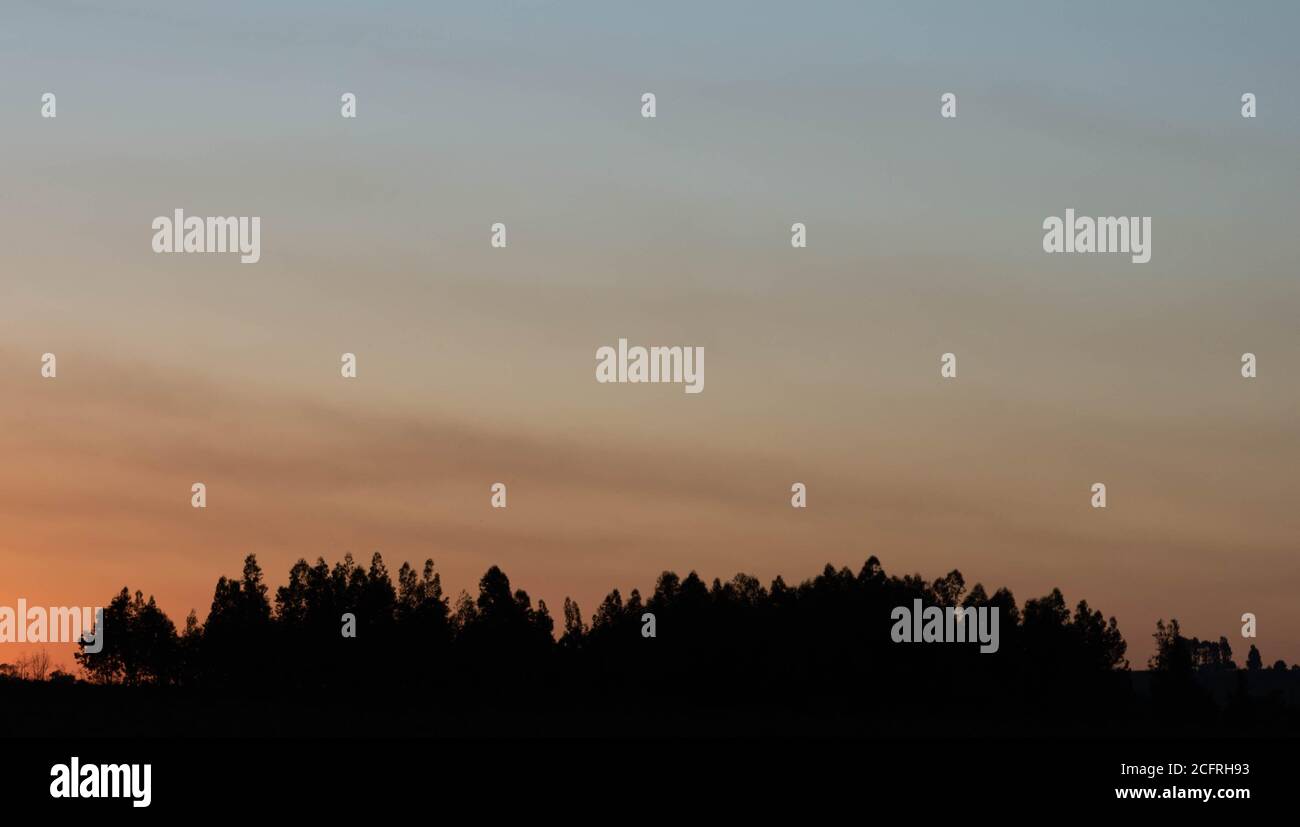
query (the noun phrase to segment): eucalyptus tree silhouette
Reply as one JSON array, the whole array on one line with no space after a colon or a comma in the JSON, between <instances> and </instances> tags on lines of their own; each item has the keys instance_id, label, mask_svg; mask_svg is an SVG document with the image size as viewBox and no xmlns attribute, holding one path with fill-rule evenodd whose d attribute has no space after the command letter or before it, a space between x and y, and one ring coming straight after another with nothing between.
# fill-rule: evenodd
<instances>
[{"instance_id":1,"label":"eucalyptus tree silhouette","mask_svg":"<svg viewBox=\"0 0 1300 827\"><path fill-rule=\"evenodd\" d=\"M240 577L218 579L209 611L203 622L191 611L181 635L152 600L124 588L105 609L104 651L77 654L87 679L95 683L170 687L187 698L261 698L269 707L237 717L240 726L283 712L282 702L345 700L367 713L334 719L332 726L360 732L380 725L378 711L393 702L421 711L415 729L512 731L521 726L597 732L614 720L658 731L668 718L684 726L736 726L759 712L777 726L838 732L1034 731L1142 724L1154 709L1165 726L1220 721L1218 710L1196 676L1234 671L1229 644L1183 637L1177 620L1157 622L1149 702L1135 693L1118 624L1081 600L1072 611L1059 589L1019 605L1009 590L970 586L956 569L930 582L917 575L889 576L874 555L857 572L828 565L817 576L791 586L779 575L767 586L746 573L707 584L695 573L661 572L651 593L610 591L586 623L576 603L566 597L559 636L544 600L535 602L494 565L483 574L475 592L450 601L431 559L419 571L404 562L394 582L380 553L362 568L348 555L333 565L297 560L271 601L255 556L246 557ZM984 655L971 645L912 646L891 640L891 610L918 600L936 606L997 609L1002 641L996 654ZM1252 702L1252 686L1241 684L1228 720L1257 721L1271 709ZM655 614L657 635L642 637L642 616ZM1263 660L1254 646L1247 664L1256 670ZM279 723L286 727L310 727L311 718Z\"/></svg>"}]
</instances>

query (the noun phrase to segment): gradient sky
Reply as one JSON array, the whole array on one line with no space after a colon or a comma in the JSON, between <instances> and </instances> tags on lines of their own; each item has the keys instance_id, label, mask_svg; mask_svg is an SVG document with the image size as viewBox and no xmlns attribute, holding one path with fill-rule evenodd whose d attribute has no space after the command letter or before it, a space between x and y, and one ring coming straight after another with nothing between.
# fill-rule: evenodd
<instances>
[{"instance_id":1,"label":"gradient sky","mask_svg":"<svg viewBox=\"0 0 1300 827\"><path fill-rule=\"evenodd\" d=\"M1145 663L1156 618L1178 617L1188 635L1229 638L1241 663L1240 614L1254 611L1264 658L1300 661L1300 507L1300 339L1296 203L1300 185L1299 11L1291 4L468 3L175 3L117 1L7 3L0 26L0 217L5 251L0 310L0 604L103 605L122 585L154 594L178 626L192 607L205 616L216 580L256 552L274 589L297 558L384 555L390 570L433 557L453 598L494 563L554 613L568 594L590 615L609 588L650 590L660 570L803 580L828 562L857 568L874 553L891 574L963 572L969 583L1011 587L1020 602L1056 588L1118 618L1135 667ZM596 384L594 350L617 342L705 346L707 389ZM152 253L150 221L179 208L193 215L261 215L262 259ZM1083 214L1152 216L1153 257L1044 255L1041 222L1071 207ZM939 355L957 353L959 379L939 380ZM488 226L508 223L509 248L490 250ZM958 119L939 119L939 94L959 95ZM489 508L489 485L508 483L509 509ZM342 352L358 353L359 379L338 377ZM793 481L809 485L809 509L788 507ZM808 224L809 249L790 248L791 222ZM1259 355L1259 378L1239 378L1242 352ZM358 94L358 119L339 118L342 92ZM1091 483L1108 484L1109 508L1089 507ZM208 509L189 507L192 482L208 484ZM658 118L639 117L642 92L658 94ZM1244 91L1258 95L1258 119L1238 116ZM38 117L45 91L58 94L58 118ZM38 375L45 351L59 356L57 380Z\"/></svg>"}]
</instances>

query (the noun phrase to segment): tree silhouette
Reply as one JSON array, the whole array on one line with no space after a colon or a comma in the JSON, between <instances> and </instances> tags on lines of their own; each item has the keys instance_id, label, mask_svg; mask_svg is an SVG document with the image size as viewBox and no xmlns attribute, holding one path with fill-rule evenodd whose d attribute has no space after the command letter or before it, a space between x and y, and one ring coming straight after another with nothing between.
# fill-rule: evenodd
<instances>
[{"instance_id":1,"label":"tree silhouette","mask_svg":"<svg viewBox=\"0 0 1300 827\"><path fill-rule=\"evenodd\" d=\"M170 683L177 678L180 667L180 648L174 625L157 606L152 596L146 601L139 590L132 596L124 586L103 610L103 627L97 630L97 640L103 643L100 653L90 653L84 640L77 641L79 650L74 657L92 679L102 682L135 685L146 683Z\"/></svg>"},{"instance_id":2,"label":"tree silhouette","mask_svg":"<svg viewBox=\"0 0 1300 827\"><path fill-rule=\"evenodd\" d=\"M833 731L865 729L911 735L918 726L945 733L953 726L980 728L1055 726L1082 729L1144 719L1148 707L1165 726L1258 726L1261 720L1296 720L1255 701L1244 671L1235 671L1228 642L1185 638L1176 619L1157 622L1148 701L1136 693L1128 671L1127 646L1115 620L1081 600L1071 609L1059 589L1019 605L1010 590L970 586L958 570L930 582L915 574L888 576L874 555L858 571L826 565L819 575L792 586L779 576L766 586L748 573L706 583L695 573L661 572L649 597L612 589L586 623L577 604L566 596L559 639L545 601L535 602L494 565L483 574L473 595L462 591L453 606L431 559L419 570L404 562L394 580L378 552L363 569L348 554L338 563L296 561L271 601L255 556L246 557L241 577L218 579L206 620L191 612L180 635L152 600L124 588L104 610L104 651L77 655L87 678L98 683L155 684L239 704L270 703L277 698L347 697L365 713L335 720L329 726L369 732L376 712L401 697L423 709L483 710L494 732L551 721L555 726L649 715L684 721L725 720L757 708L783 722L837 720ZM891 610L914 602L999 611L999 652L983 655L975 645L896 645L889 636ZM1238 675L1222 717L1197 675ZM655 614L657 637L648 641L641 633L644 613ZM355 618L355 637L343 636L343 615ZM1253 646L1247 664L1257 673L1263 660ZM424 712L416 727L434 725Z\"/></svg>"},{"instance_id":3,"label":"tree silhouette","mask_svg":"<svg viewBox=\"0 0 1300 827\"><path fill-rule=\"evenodd\" d=\"M1252 644L1249 651L1247 659L1247 669L1252 672L1260 671L1263 667L1262 658L1256 646Z\"/></svg>"}]
</instances>

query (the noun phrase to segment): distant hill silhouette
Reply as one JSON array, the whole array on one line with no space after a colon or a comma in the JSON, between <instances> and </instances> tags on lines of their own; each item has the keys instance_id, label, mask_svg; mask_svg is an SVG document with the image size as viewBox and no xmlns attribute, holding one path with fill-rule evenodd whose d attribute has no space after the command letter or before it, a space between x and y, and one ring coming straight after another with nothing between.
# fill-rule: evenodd
<instances>
[{"instance_id":1,"label":"distant hill silhouette","mask_svg":"<svg viewBox=\"0 0 1300 827\"><path fill-rule=\"evenodd\" d=\"M545 602L533 600L494 565L479 580L477 595L449 599L431 560L418 570L404 563L394 583L379 553L363 568L348 555L338 564L297 562L272 597L254 556L246 558L241 577L219 579L204 623L192 611L181 630L142 592L123 589L105 606L103 651L76 655L86 678L39 682L0 679L0 729L21 734L339 734L764 735L795 733L859 735L1126 734L1135 732L1296 733L1300 671L1261 667L1253 646L1249 670L1237 670L1226 638L1212 643L1182 637L1177 620L1156 627L1157 650L1146 673L1131 673L1117 622L1081 601L1071 611L1059 589L1019 606L1009 590L967 586L957 570L929 583L918 575L888 576L874 556L858 572L826 566L820 575L791 587L779 576L767 587L745 573L707 585L695 574L662 573L649 597L611 591L587 623L577 605L566 597L559 631ZM973 644L911 645L891 641L891 611L919 599L927 605L999 608L1001 644L996 654L981 654ZM644 614L654 614L655 637L643 637ZM343 635L345 614L355 618L355 638Z\"/></svg>"}]
</instances>

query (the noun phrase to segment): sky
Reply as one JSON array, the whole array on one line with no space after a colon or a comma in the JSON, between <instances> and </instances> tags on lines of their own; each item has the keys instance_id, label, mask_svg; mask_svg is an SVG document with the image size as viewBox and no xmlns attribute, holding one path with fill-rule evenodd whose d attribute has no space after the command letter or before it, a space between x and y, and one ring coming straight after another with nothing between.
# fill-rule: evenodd
<instances>
[{"instance_id":1,"label":"sky","mask_svg":"<svg viewBox=\"0 0 1300 827\"><path fill-rule=\"evenodd\" d=\"M661 570L796 581L877 555L889 574L963 572L969 584L1010 587L1020 602L1054 589L1117 618L1135 667L1145 664L1156 619L1178 617L1186 634L1258 645L1266 660L1300 661L1300 515L1294 492L1300 460L1300 297L1295 206L1300 187L1297 7L1283 3L804 3L220 3L118 2L9 2L0 25L0 234L0 605L103 605L124 585L152 595L179 626L192 607L204 618L216 580L255 552L274 590L297 559L383 556L390 570L433 557L453 598L495 564L555 614L567 594L590 615L609 589L650 591ZM618 341L705 348L705 392L686 395L678 385L600 385L594 380L595 350ZM262 259L153 253L151 221L180 207L189 215L260 215ZM1065 212L1152 217L1152 257L1044 254L1042 221ZM939 118L941 93L958 95L958 118ZM939 378L942 353L957 354L958 378ZM508 484L508 508L490 508L492 483ZM1258 639L1241 640L1242 613L1258 616ZM789 507L793 482L808 485L808 508ZM358 378L340 377L341 353L357 354ZM342 93L357 94L357 119L339 117ZM508 248L491 248L489 226L507 224ZM191 484L207 485L208 508L190 508ZM39 117L42 93L57 94L57 118ZM1260 375L1242 379L1239 358L1255 352ZM1243 92L1257 95L1258 118L1239 116ZM808 226L808 248L790 247L794 221ZM1108 485L1107 509L1090 507L1093 483ZM40 377L43 353L57 354L58 378ZM657 118L641 118L642 93L656 93ZM26 651L3 643L0 662Z\"/></svg>"}]
</instances>

